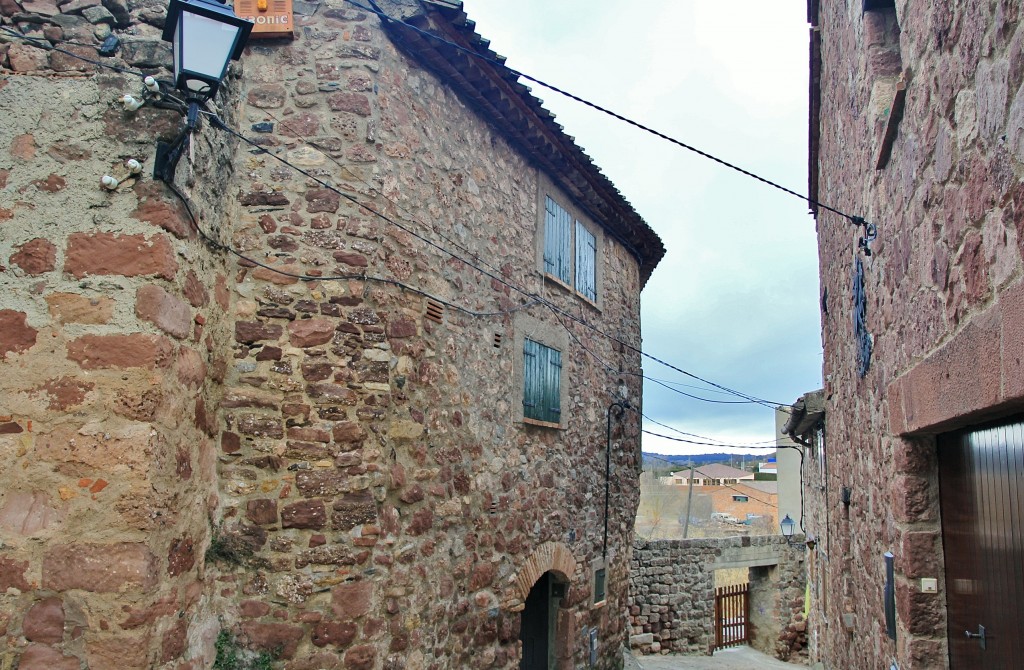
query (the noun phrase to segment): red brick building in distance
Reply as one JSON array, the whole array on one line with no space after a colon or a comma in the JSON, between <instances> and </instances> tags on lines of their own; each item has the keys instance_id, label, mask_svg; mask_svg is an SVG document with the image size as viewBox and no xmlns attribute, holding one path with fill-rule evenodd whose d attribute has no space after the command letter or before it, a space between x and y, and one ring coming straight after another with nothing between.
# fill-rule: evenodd
<instances>
[{"instance_id":1,"label":"red brick building in distance","mask_svg":"<svg viewBox=\"0 0 1024 670\"><path fill-rule=\"evenodd\" d=\"M1024 444L1024 260L1024 18L1019 0L956 3L920 0L810 0L811 50L810 196L844 214L816 206L820 258L825 410L824 423L807 431L804 471L805 530L815 536L809 626L812 660L837 670L1024 667L1024 578Z\"/></svg>"}]
</instances>

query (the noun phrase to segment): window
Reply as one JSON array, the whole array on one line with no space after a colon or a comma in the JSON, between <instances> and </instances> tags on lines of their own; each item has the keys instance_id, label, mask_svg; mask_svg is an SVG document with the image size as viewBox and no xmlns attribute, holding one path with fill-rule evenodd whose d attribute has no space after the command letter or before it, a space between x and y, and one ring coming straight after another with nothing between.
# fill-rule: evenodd
<instances>
[{"instance_id":1,"label":"window","mask_svg":"<svg viewBox=\"0 0 1024 670\"><path fill-rule=\"evenodd\" d=\"M549 196L545 197L544 251L543 256L544 272L558 280L592 302L597 302L597 237L579 220L574 220L571 214Z\"/></svg>"},{"instance_id":2,"label":"window","mask_svg":"<svg viewBox=\"0 0 1024 670\"><path fill-rule=\"evenodd\" d=\"M523 352L523 376L524 380L523 413L524 419L530 419L548 424L559 424L561 417L560 398L561 352L525 337Z\"/></svg>"},{"instance_id":3,"label":"window","mask_svg":"<svg viewBox=\"0 0 1024 670\"><path fill-rule=\"evenodd\" d=\"M604 558L598 558L591 561L591 569L593 590L592 605L595 607L601 607L606 603L607 595L607 567Z\"/></svg>"},{"instance_id":4,"label":"window","mask_svg":"<svg viewBox=\"0 0 1024 670\"><path fill-rule=\"evenodd\" d=\"M735 502L748 502L749 498L745 495L733 495L731 499Z\"/></svg>"},{"instance_id":5,"label":"window","mask_svg":"<svg viewBox=\"0 0 1024 670\"><path fill-rule=\"evenodd\" d=\"M604 602L606 599L606 568L602 567L594 570L594 596L593 603L598 604Z\"/></svg>"}]
</instances>

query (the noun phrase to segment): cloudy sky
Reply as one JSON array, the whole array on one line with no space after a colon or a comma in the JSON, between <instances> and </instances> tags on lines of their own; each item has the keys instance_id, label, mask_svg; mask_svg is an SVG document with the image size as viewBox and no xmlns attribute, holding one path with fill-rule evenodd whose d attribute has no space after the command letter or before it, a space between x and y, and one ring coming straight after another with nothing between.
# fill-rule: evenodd
<instances>
[{"instance_id":1,"label":"cloudy sky","mask_svg":"<svg viewBox=\"0 0 1024 670\"><path fill-rule=\"evenodd\" d=\"M813 221L804 202L537 86L532 89L662 238L668 251L643 293L643 350L698 376L760 398L788 403L821 385L821 344L819 330L817 261ZM465 0L465 9L495 51L507 57L509 65L802 193L807 189L808 28L805 2L658 0L624 3L607 0ZM774 439L774 411L756 404L716 404L691 399L647 381L643 408L648 417L686 432L742 444ZM647 360L645 375L676 384L679 390L708 399L737 400ZM644 435L644 451L662 453L708 451ZM648 430L680 436L651 423Z\"/></svg>"}]
</instances>

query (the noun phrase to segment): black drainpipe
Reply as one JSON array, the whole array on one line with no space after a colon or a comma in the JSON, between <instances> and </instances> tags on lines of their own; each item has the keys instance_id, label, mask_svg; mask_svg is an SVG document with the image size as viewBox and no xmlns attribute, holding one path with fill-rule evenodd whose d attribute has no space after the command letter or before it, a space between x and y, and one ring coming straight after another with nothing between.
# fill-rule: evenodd
<instances>
[{"instance_id":1,"label":"black drainpipe","mask_svg":"<svg viewBox=\"0 0 1024 670\"><path fill-rule=\"evenodd\" d=\"M611 428L612 409L618 407L620 416L621 417L629 407L628 401L617 401L609 405L607 412L607 432L606 455L605 490L604 515L604 532L602 558L607 558L608 533L609 517L610 480Z\"/></svg>"}]
</instances>

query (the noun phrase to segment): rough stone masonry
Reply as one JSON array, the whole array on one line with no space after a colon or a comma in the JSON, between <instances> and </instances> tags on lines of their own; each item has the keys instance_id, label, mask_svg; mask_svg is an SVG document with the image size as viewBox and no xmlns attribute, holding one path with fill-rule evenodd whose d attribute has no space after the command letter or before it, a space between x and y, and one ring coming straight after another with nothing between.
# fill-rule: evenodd
<instances>
[{"instance_id":1,"label":"rough stone masonry","mask_svg":"<svg viewBox=\"0 0 1024 670\"><path fill-rule=\"evenodd\" d=\"M150 176L155 144L178 133L180 115L151 105L128 114L116 98L142 92L142 81L0 33L0 357L0 668L53 669L209 668L226 645L286 669L518 668L523 601L536 579L550 570L568 585L553 622L559 668L589 667L589 631L597 630L598 668L621 667L638 462L636 414L613 417L609 518L604 519L606 413L620 370L640 370L635 352L514 292L508 285L523 286L628 344L638 345L641 272L636 253L606 234L599 237L600 297L596 304L542 279L535 242L542 182L564 194L560 174L543 175L533 155L498 132L462 97L395 44L376 17L339 0L296 2L296 39L252 43L212 108L268 155L203 122L175 176L184 201ZM114 31L121 50L103 63L167 76L171 50L159 37L167 8L162 0L0 0L2 27L97 61L96 45ZM567 388L561 430L517 422L516 334L535 326L563 333ZM607 599L595 604L592 576L607 525ZM398 3L425 22L443 20L414 3ZM123 180L114 192L98 187L104 173ZM123 168L130 157L146 164L138 177ZM626 375L633 399L640 385Z\"/></svg>"},{"instance_id":2,"label":"rough stone masonry","mask_svg":"<svg viewBox=\"0 0 1024 670\"><path fill-rule=\"evenodd\" d=\"M909 670L947 667L951 644L964 639L963 628L948 630L936 438L938 434L1018 413L1024 404L1021 368L1024 225L1024 40L1020 1L946 3L907 0L869 3L814 0L808 4L812 24L811 179L823 201L879 224L870 259L857 250L863 231L824 209L818 212L826 407L823 464L808 460L807 529L818 537L810 614L812 658L834 668L866 669L892 666ZM862 258L867 326L873 350L869 369L860 377L851 318L853 268L856 257ZM883 591L886 551L894 554L895 640L887 636ZM921 578L936 578L938 591L924 590Z\"/></svg>"}]
</instances>

